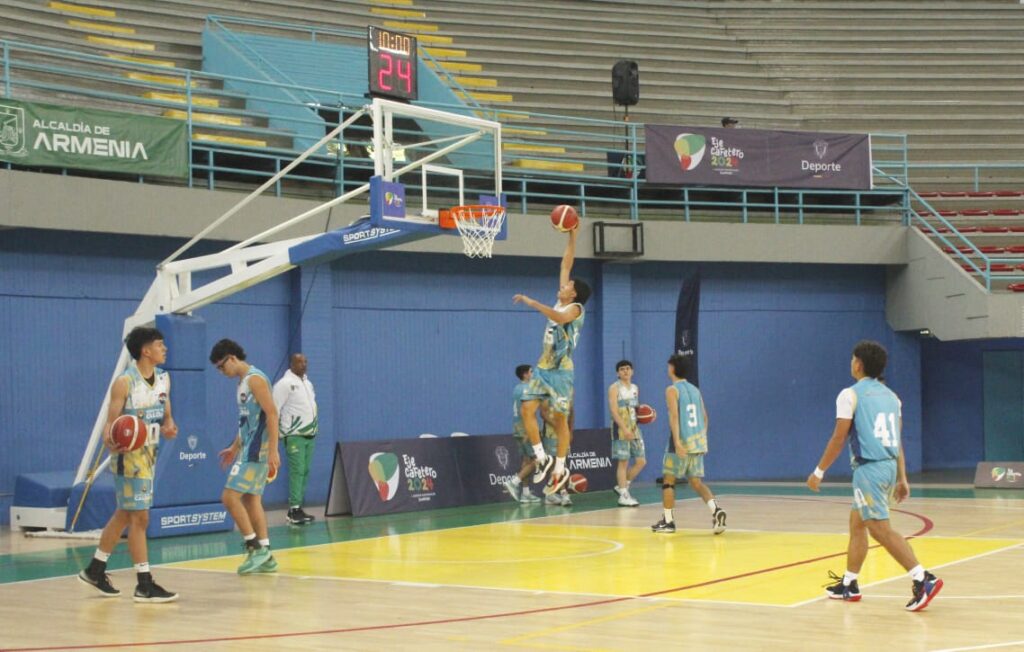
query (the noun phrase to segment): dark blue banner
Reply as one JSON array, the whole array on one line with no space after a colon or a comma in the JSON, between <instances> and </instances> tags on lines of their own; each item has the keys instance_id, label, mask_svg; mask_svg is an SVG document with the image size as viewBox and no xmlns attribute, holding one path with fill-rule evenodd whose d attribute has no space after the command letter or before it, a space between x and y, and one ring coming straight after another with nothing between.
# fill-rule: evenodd
<instances>
[{"instance_id":1,"label":"dark blue banner","mask_svg":"<svg viewBox=\"0 0 1024 652\"><path fill-rule=\"evenodd\" d=\"M700 297L700 275L699 270L683 281L677 304L675 334L673 350L678 354L691 358L690 372L687 380L693 384L699 386L698 353L698 336Z\"/></svg>"}]
</instances>

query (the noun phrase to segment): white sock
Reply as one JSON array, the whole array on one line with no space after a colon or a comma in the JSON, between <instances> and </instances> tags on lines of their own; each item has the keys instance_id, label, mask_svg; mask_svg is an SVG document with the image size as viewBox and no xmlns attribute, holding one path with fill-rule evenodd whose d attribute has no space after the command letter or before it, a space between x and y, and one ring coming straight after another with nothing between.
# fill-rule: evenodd
<instances>
[{"instance_id":1,"label":"white sock","mask_svg":"<svg viewBox=\"0 0 1024 652\"><path fill-rule=\"evenodd\" d=\"M672 509L663 509L664 515L664 519L666 523L674 523L674 518Z\"/></svg>"},{"instance_id":2,"label":"white sock","mask_svg":"<svg viewBox=\"0 0 1024 652\"><path fill-rule=\"evenodd\" d=\"M513 477L510 482L515 486L517 486L521 484L521 479L517 476L513 476Z\"/></svg>"},{"instance_id":3,"label":"white sock","mask_svg":"<svg viewBox=\"0 0 1024 652\"><path fill-rule=\"evenodd\" d=\"M248 535L243 535L243 538L246 542L254 540L256 537L256 533L254 532Z\"/></svg>"},{"instance_id":4,"label":"white sock","mask_svg":"<svg viewBox=\"0 0 1024 652\"><path fill-rule=\"evenodd\" d=\"M544 450L543 444L539 443L532 446L534 453L536 462L541 465L545 460L547 456Z\"/></svg>"},{"instance_id":5,"label":"white sock","mask_svg":"<svg viewBox=\"0 0 1024 652\"><path fill-rule=\"evenodd\" d=\"M718 509L718 507L714 498L710 499L706 504L712 514Z\"/></svg>"},{"instance_id":6,"label":"white sock","mask_svg":"<svg viewBox=\"0 0 1024 652\"><path fill-rule=\"evenodd\" d=\"M631 482L627 480L622 488L624 490L628 490L631 484Z\"/></svg>"},{"instance_id":7,"label":"white sock","mask_svg":"<svg viewBox=\"0 0 1024 652\"><path fill-rule=\"evenodd\" d=\"M925 577L925 570L922 565L919 564L913 568L909 572L909 574L914 581L923 581Z\"/></svg>"},{"instance_id":8,"label":"white sock","mask_svg":"<svg viewBox=\"0 0 1024 652\"><path fill-rule=\"evenodd\" d=\"M554 466L553 475L561 475L565 470L565 457L556 457L555 465Z\"/></svg>"},{"instance_id":9,"label":"white sock","mask_svg":"<svg viewBox=\"0 0 1024 652\"><path fill-rule=\"evenodd\" d=\"M97 548L94 554L94 558L102 562L106 563L110 557L111 553L107 553Z\"/></svg>"},{"instance_id":10,"label":"white sock","mask_svg":"<svg viewBox=\"0 0 1024 652\"><path fill-rule=\"evenodd\" d=\"M270 545L270 541L269 538L265 538L267 539L259 539L259 541L258 541L262 547L267 547L268 549Z\"/></svg>"},{"instance_id":11,"label":"white sock","mask_svg":"<svg viewBox=\"0 0 1024 652\"><path fill-rule=\"evenodd\" d=\"M852 582L857 580L858 574L847 570L844 575L843 580L843 586L849 586Z\"/></svg>"},{"instance_id":12,"label":"white sock","mask_svg":"<svg viewBox=\"0 0 1024 652\"><path fill-rule=\"evenodd\" d=\"M292 505L290 506L289 507L290 511L293 510L297 510L301 508L301 505Z\"/></svg>"},{"instance_id":13,"label":"white sock","mask_svg":"<svg viewBox=\"0 0 1024 652\"><path fill-rule=\"evenodd\" d=\"M150 573L150 567L148 562L138 563L134 564L134 566L136 573Z\"/></svg>"}]
</instances>

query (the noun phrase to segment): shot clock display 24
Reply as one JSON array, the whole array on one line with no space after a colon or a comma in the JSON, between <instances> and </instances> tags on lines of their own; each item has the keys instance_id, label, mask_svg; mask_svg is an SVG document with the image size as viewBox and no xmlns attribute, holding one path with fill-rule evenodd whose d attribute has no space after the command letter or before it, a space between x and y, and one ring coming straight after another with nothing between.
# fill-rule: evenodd
<instances>
[{"instance_id":1,"label":"shot clock display 24","mask_svg":"<svg viewBox=\"0 0 1024 652\"><path fill-rule=\"evenodd\" d=\"M404 100L416 100L418 96L417 76L418 60L417 39L412 36L372 26L368 26L369 94Z\"/></svg>"}]
</instances>

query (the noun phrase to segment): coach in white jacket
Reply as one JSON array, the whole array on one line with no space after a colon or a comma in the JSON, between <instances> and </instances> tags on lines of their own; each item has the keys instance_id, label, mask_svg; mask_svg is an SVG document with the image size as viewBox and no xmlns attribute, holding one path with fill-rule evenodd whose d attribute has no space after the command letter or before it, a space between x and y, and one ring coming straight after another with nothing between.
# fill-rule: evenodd
<instances>
[{"instance_id":1,"label":"coach in white jacket","mask_svg":"<svg viewBox=\"0 0 1024 652\"><path fill-rule=\"evenodd\" d=\"M290 359L290 367L273 387L273 398L279 414L279 430L285 446L289 478L289 509L287 513L287 522L297 525L309 524L315 518L302 510L312 457L315 437L318 430L317 407L314 389L306 374L308 365L307 357L301 353L294 353Z\"/></svg>"}]
</instances>

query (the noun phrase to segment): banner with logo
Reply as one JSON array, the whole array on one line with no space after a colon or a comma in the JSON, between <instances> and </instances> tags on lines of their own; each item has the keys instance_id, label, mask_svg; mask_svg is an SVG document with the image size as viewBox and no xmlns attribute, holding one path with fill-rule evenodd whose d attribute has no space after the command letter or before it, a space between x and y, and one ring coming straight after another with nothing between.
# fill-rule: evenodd
<instances>
[{"instance_id":1,"label":"banner with logo","mask_svg":"<svg viewBox=\"0 0 1024 652\"><path fill-rule=\"evenodd\" d=\"M687 380L695 386L699 386L698 349L698 336L700 297L700 275L699 270L683 281L677 303L674 346L673 350L678 354L690 357L691 361L690 369Z\"/></svg>"},{"instance_id":2,"label":"banner with logo","mask_svg":"<svg viewBox=\"0 0 1024 652\"><path fill-rule=\"evenodd\" d=\"M674 126L645 124L647 182L661 184L754 187L809 188L868 190L872 188L870 137L865 134L849 134Z\"/></svg>"},{"instance_id":3,"label":"banner with logo","mask_svg":"<svg viewBox=\"0 0 1024 652\"><path fill-rule=\"evenodd\" d=\"M504 501L509 499L502 486L520 470L521 460L518 443L511 434L446 438L408 439L384 441L342 443L337 446L326 515L331 516L346 513L349 505L354 516L371 515ZM575 430L567 464L570 473L581 473L588 479L588 490L608 490L615 484L609 429Z\"/></svg>"},{"instance_id":4,"label":"banner with logo","mask_svg":"<svg viewBox=\"0 0 1024 652\"><path fill-rule=\"evenodd\" d=\"M977 464L974 486L981 488L1024 489L1024 460L1014 462L981 462Z\"/></svg>"},{"instance_id":5,"label":"banner with logo","mask_svg":"<svg viewBox=\"0 0 1024 652\"><path fill-rule=\"evenodd\" d=\"M96 170L140 175L183 178L188 175L188 158L187 127L183 121L110 111L0 99L0 160L20 165Z\"/></svg>"}]
</instances>

